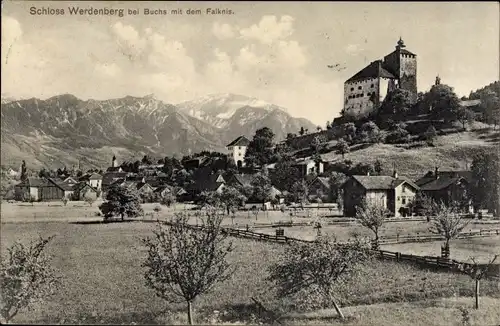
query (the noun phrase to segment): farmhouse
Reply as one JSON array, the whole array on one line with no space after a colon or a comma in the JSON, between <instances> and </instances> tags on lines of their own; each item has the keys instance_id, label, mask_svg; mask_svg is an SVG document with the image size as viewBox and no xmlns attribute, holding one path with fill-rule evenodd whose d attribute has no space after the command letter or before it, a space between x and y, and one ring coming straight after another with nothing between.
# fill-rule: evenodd
<instances>
[{"instance_id":1,"label":"farmhouse","mask_svg":"<svg viewBox=\"0 0 500 326\"><path fill-rule=\"evenodd\" d=\"M35 201L49 201L60 200L66 195L69 190L65 187L60 184L49 178L33 178L29 177L24 180L19 184L15 186L15 196L16 200L23 200L25 201L31 198Z\"/></svg>"},{"instance_id":2,"label":"farmhouse","mask_svg":"<svg viewBox=\"0 0 500 326\"><path fill-rule=\"evenodd\" d=\"M414 199L419 188L415 183L408 179L398 177L396 171L393 176L367 176L356 175L347 180L342 187L343 193L343 201L344 215L350 217L356 216L356 207L362 205L363 201L379 201L391 212L393 216L399 217L409 214L409 205Z\"/></svg>"},{"instance_id":3,"label":"farmhouse","mask_svg":"<svg viewBox=\"0 0 500 326\"><path fill-rule=\"evenodd\" d=\"M473 213L472 201L469 195L471 192L470 186L472 181L472 174L468 171L440 171L436 168L434 172L430 171L423 177L417 180L416 184L420 186L422 193L437 202L442 202L446 205L449 205L454 202L461 204L464 212Z\"/></svg>"},{"instance_id":4,"label":"farmhouse","mask_svg":"<svg viewBox=\"0 0 500 326\"><path fill-rule=\"evenodd\" d=\"M81 182L73 186L73 194L72 199L75 200L83 200L88 197L96 199L97 197L98 199L98 190L89 184L85 182Z\"/></svg>"},{"instance_id":5,"label":"farmhouse","mask_svg":"<svg viewBox=\"0 0 500 326\"><path fill-rule=\"evenodd\" d=\"M190 195L194 196L200 193L205 191L216 192L221 192L223 188L226 183L226 181L221 174L216 173L211 175L204 174L200 174L195 181L196 182L187 189Z\"/></svg>"},{"instance_id":6,"label":"farmhouse","mask_svg":"<svg viewBox=\"0 0 500 326\"><path fill-rule=\"evenodd\" d=\"M328 197L329 192L330 194L330 188L329 179L326 177L315 177L308 185L309 196L312 197L317 198L321 198L324 202Z\"/></svg>"},{"instance_id":7,"label":"farmhouse","mask_svg":"<svg viewBox=\"0 0 500 326\"><path fill-rule=\"evenodd\" d=\"M234 187L251 186L251 184L254 178L254 175L248 174L234 174L228 179L227 184L232 186Z\"/></svg>"},{"instance_id":8,"label":"farmhouse","mask_svg":"<svg viewBox=\"0 0 500 326\"><path fill-rule=\"evenodd\" d=\"M246 150L251 141L244 136L240 136L234 140L226 146L228 154L228 156L232 159L238 168L244 167L245 166L244 157L245 159Z\"/></svg>"},{"instance_id":9,"label":"farmhouse","mask_svg":"<svg viewBox=\"0 0 500 326\"><path fill-rule=\"evenodd\" d=\"M316 162L313 160L308 159L310 160L305 160L296 162L294 165L300 172L301 176L305 176L313 174L319 174L323 173L324 169L324 163L322 162Z\"/></svg>"}]
</instances>

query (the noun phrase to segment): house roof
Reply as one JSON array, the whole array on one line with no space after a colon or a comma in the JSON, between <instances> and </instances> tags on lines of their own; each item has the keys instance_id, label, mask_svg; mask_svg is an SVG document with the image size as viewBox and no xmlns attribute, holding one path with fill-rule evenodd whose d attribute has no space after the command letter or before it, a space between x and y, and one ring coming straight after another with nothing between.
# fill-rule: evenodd
<instances>
[{"instance_id":1,"label":"house roof","mask_svg":"<svg viewBox=\"0 0 500 326\"><path fill-rule=\"evenodd\" d=\"M402 183L406 183L416 189L420 188L413 182L405 177L401 177L395 178L391 176L366 176L356 175L352 177L363 186L367 190L388 190L393 189L402 184Z\"/></svg>"},{"instance_id":2,"label":"house roof","mask_svg":"<svg viewBox=\"0 0 500 326\"><path fill-rule=\"evenodd\" d=\"M439 178L425 184L421 187L422 192L423 191L436 191L445 189L452 185L457 183L461 181L463 181L467 182L465 178L458 176L460 177L448 178Z\"/></svg>"},{"instance_id":3,"label":"house roof","mask_svg":"<svg viewBox=\"0 0 500 326\"><path fill-rule=\"evenodd\" d=\"M47 179L43 178L36 178L28 177L23 183L29 186L30 187L44 187L51 186L50 182Z\"/></svg>"},{"instance_id":4,"label":"house roof","mask_svg":"<svg viewBox=\"0 0 500 326\"><path fill-rule=\"evenodd\" d=\"M251 185L252 182L254 178L254 175L246 174L234 174L233 177L237 182L243 186L250 185Z\"/></svg>"},{"instance_id":5,"label":"house roof","mask_svg":"<svg viewBox=\"0 0 500 326\"><path fill-rule=\"evenodd\" d=\"M217 190L220 186L220 185L225 183L226 182L222 176L221 174L212 174L208 175L204 174L199 176L198 177L193 186L196 190L203 191L213 191Z\"/></svg>"},{"instance_id":6,"label":"house roof","mask_svg":"<svg viewBox=\"0 0 500 326\"><path fill-rule=\"evenodd\" d=\"M467 182L471 182L473 178L471 172L469 171L462 171L458 170L456 171L438 171L438 179L451 179L455 178L460 177L464 178ZM431 171L429 171L421 178L415 181L415 182L418 186L422 186L427 184L436 180L435 172Z\"/></svg>"},{"instance_id":7,"label":"house roof","mask_svg":"<svg viewBox=\"0 0 500 326\"><path fill-rule=\"evenodd\" d=\"M59 179L49 179L49 181L53 183L65 191L72 191L73 189L73 185L66 183L63 181Z\"/></svg>"},{"instance_id":8,"label":"house roof","mask_svg":"<svg viewBox=\"0 0 500 326\"><path fill-rule=\"evenodd\" d=\"M121 168L122 167L108 167L106 171L109 172L119 172Z\"/></svg>"},{"instance_id":9,"label":"house roof","mask_svg":"<svg viewBox=\"0 0 500 326\"><path fill-rule=\"evenodd\" d=\"M168 190L168 192L172 192L172 187L167 185L165 185L157 187L154 191L156 193L160 193L164 191L164 190Z\"/></svg>"},{"instance_id":10,"label":"house roof","mask_svg":"<svg viewBox=\"0 0 500 326\"><path fill-rule=\"evenodd\" d=\"M88 184L89 183L84 182L80 182L74 185L73 184L72 190L75 191L80 191L85 188L87 187L95 192L97 192L97 189L96 189Z\"/></svg>"},{"instance_id":11,"label":"house roof","mask_svg":"<svg viewBox=\"0 0 500 326\"><path fill-rule=\"evenodd\" d=\"M464 107L468 107L477 106L481 104L481 100L480 99L476 99L474 100L468 100L460 101L460 103L459 104Z\"/></svg>"},{"instance_id":12,"label":"house roof","mask_svg":"<svg viewBox=\"0 0 500 326\"><path fill-rule=\"evenodd\" d=\"M225 147L236 146L248 146L250 142L251 141L244 136L240 136L234 140Z\"/></svg>"},{"instance_id":13,"label":"house roof","mask_svg":"<svg viewBox=\"0 0 500 326\"><path fill-rule=\"evenodd\" d=\"M125 178L127 175L127 173L125 172L108 172L103 175L102 183L105 185L108 185L112 183L117 179Z\"/></svg>"},{"instance_id":14,"label":"house roof","mask_svg":"<svg viewBox=\"0 0 500 326\"><path fill-rule=\"evenodd\" d=\"M309 185L311 185L316 182L317 182L321 183L324 187L329 188L330 188L329 179L330 178L324 177L316 177L311 181Z\"/></svg>"},{"instance_id":15,"label":"house roof","mask_svg":"<svg viewBox=\"0 0 500 326\"><path fill-rule=\"evenodd\" d=\"M350 82L371 78L383 77L386 78L396 78L394 75L382 67L382 60L378 60L371 63L353 76L346 81L346 82Z\"/></svg>"},{"instance_id":16,"label":"house roof","mask_svg":"<svg viewBox=\"0 0 500 326\"><path fill-rule=\"evenodd\" d=\"M89 180L101 180L104 178L99 174L95 173L91 175L90 174Z\"/></svg>"}]
</instances>

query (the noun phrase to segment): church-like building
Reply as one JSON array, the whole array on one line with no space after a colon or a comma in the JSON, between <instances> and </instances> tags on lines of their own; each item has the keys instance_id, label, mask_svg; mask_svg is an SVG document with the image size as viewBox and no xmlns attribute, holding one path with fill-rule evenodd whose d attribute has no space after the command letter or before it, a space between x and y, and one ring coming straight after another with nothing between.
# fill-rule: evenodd
<instances>
[{"instance_id":1,"label":"church-like building","mask_svg":"<svg viewBox=\"0 0 500 326\"><path fill-rule=\"evenodd\" d=\"M405 89L409 91L413 102L417 101L417 58L415 54L407 50L403 40L400 38L393 52L385 56L383 60L374 61L350 78L344 84L344 103L343 116L362 117L367 115L380 106L388 92L394 89L399 88Z\"/></svg>"}]
</instances>

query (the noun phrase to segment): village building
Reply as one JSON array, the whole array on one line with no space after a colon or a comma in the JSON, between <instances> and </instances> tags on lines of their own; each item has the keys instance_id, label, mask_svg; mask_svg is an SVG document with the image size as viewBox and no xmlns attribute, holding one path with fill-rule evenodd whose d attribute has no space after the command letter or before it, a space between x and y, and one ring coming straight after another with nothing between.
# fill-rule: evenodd
<instances>
[{"instance_id":1,"label":"village building","mask_svg":"<svg viewBox=\"0 0 500 326\"><path fill-rule=\"evenodd\" d=\"M311 200L320 198L323 202L329 201L328 200L331 188L329 182L329 178L325 177L320 177L318 176L313 179L308 185L309 199Z\"/></svg>"},{"instance_id":2,"label":"village building","mask_svg":"<svg viewBox=\"0 0 500 326\"><path fill-rule=\"evenodd\" d=\"M228 157L234 161L235 165L239 168L240 168L245 166L245 160L244 160L247 148L251 141L244 136L240 136L234 140L226 146Z\"/></svg>"},{"instance_id":3,"label":"village building","mask_svg":"<svg viewBox=\"0 0 500 326\"><path fill-rule=\"evenodd\" d=\"M439 171L437 167L434 172L430 171L415 182L420 187L422 194L432 199L438 203L443 203L448 206L453 204L457 204L460 206L464 213L474 213L474 209L472 203L471 193L472 193L471 185L473 181L472 173L469 171Z\"/></svg>"},{"instance_id":4,"label":"village building","mask_svg":"<svg viewBox=\"0 0 500 326\"><path fill-rule=\"evenodd\" d=\"M316 161L309 159L305 159L307 160L298 161L292 165L295 167L299 170L301 176L304 177L313 174L322 174L324 171L324 163L322 162L314 162Z\"/></svg>"},{"instance_id":5,"label":"village building","mask_svg":"<svg viewBox=\"0 0 500 326\"><path fill-rule=\"evenodd\" d=\"M15 186L15 196L16 200L23 201L51 201L60 200L64 197L73 192L72 190L53 180L49 178L35 178L29 177L19 183L19 184Z\"/></svg>"},{"instance_id":6,"label":"village building","mask_svg":"<svg viewBox=\"0 0 500 326\"><path fill-rule=\"evenodd\" d=\"M400 38L393 52L385 56L383 60L378 60L374 61L350 78L344 84L344 102L343 115L354 117L365 117L378 108L388 93L393 90L399 88L410 91L410 100L415 103L417 99L417 55L407 50L403 40Z\"/></svg>"},{"instance_id":7,"label":"village building","mask_svg":"<svg viewBox=\"0 0 500 326\"><path fill-rule=\"evenodd\" d=\"M81 182L73 186L73 191L72 200L80 201L89 198L97 199L98 197L98 190L89 184L85 182Z\"/></svg>"},{"instance_id":8,"label":"village building","mask_svg":"<svg viewBox=\"0 0 500 326\"><path fill-rule=\"evenodd\" d=\"M411 215L410 207L419 189L418 185L406 178L399 177L395 171L394 176L381 176L359 175L353 176L344 183L342 187L343 195L343 205L344 215L348 217L352 217L356 215L356 207L360 207L365 202L378 202L390 211L391 215L397 217Z\"/></svg>"}]
</instances>

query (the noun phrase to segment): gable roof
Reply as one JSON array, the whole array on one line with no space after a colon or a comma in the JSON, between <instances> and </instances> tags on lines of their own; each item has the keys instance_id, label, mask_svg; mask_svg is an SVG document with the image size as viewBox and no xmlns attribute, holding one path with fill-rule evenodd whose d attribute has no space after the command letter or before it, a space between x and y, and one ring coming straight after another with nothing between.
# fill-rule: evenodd
<instances>
[{"instance_id":1,"label":"gable roof","mask_svg":"<svg viewBox=\"0 0 500 326\"><path fill-rule=\"evenodd\" d=\"M103 175L102 183L105 185L108 185L112 183L117 179L124 178L128 175L127 174L126 172L108 172Z\"/></svg>"},{"instance_id":2,"label":"gable roof","mask_svg":"<svg viewBox=\"0 0 500 326\"><path fill-rule=\"evenodd\" d=\"M48 180L60 188L65 191L72 191L73 189L73 185L71 184L66 183L63 181L59 179L48 179Z\"/></svg>"},{"instance_id":3,"label":"gable roof","mask_svg":"<svg viewBox=\"0 0 500 326\"><path fill-rule=\"evenodd\" d=\"M101 180L104 178L99 174L95 173L91 175L90 174L89 180Z\"/></svg>"},{"instance_id":4,"label":"gable roof","mask_svg":"<svg viewBox=\"0 0 500 326\"><path fill-rule=\"evenodd\" d=\"M455 178L460 177L464 178L467 182L471 182L473 178L472 173L469 171L458 170L456 171L437 171L438 177L438 179L451 179ZM436 180L435 172L431 171L428 171L424 176L415 181L415 182L418 186L422 186Z\"/></svg>"},{"instance_id":5,"label":"gable roof","mask_svg":"<svg viewBox=\"0 0 500 326\"><path fill-rule=\"evenodd\" d=\"M443 178L439 177L438 179L434 179L431 181L421 186L421 190L424 191L437 191L445 189L454 184L456 184L463 181L467 183L468 183L467 179L461 176L455 176L457 177L447 178Z\"/></svg>"},{"instance_id":6,"label":"gable roof","mask_svg":"<svg viewBox=\"0 0 500 326\"><path fill-rule=\"evenodd\" d=\"M310 182L309 186L310 186L315 183L318 182L325 187L329 189L330 188L329 179L330 178L324 177L316 177Z\"/></svg>"},{"instance_id":7,"label":"gable roof","mask_svg":"<svg viewBox=\"0 0 500 326\"><path fill-rule=\"evenodd\" d=\"M419 186L414 183L410 180L404 177L395 178L391 176L368 176L356 175L351 177L358 182L362 186L367 190L388 190L393 189L402 184L405 183L409 184L412 187L417 190L419 189Z\"/></svg>"},{"instance_id":8,"label":"gable roof","mask_svg":"<svg viewBox=\"0 0 500 326\"><path fill-rule=\"evenodd\" d=\"M226 182L222 175L215 173L217 174L212 174L208 175L204 174L199 176L198 178L192 186L195 190L202 191L213 191L217 190L220 186L221 184L225 184Z\"/></svg>"},{"instance_id":9,"label":"gable roof","mask_svg":"<svg viewBox=\"0 0 500 326\"><path fill-rule=\"evenodd\" d=\"M88 184L89 183L83 182L76 183L78 184L73 185L72 190L75 191L79 192L80 191L87 187L92 190L92 191L97 192L97 189L96 189Z\"/></svg>"},{"instance_id":10,"label":"gable roof","mask_svg":"<svg viewBox=\"0 0 500 326\"><path fill-rule=\"evenodd\" d=\"M106 171L109 172L119 172L121 168L122 167L108 167Z\"/></svg>"},{"instance_id":11,"label":"gable roof","mask_svg":"<svg viewBox=\"0 0 500 326\"><path fill-rule=\"evenodd\" d=\"M353 76L346 81L346 83L371 78L383 77L386 78L396 78L394 75L382 67L382 60L378 60L371 63Z\"/></svg>"},{"instance_id":12,"label":"gable roof","mask_svg":"<svg viewBox=\"0 0 500 326\"><path fill-rule=\"evenodd\" d=\"M226 147L235 146L248 146L250 142L251 141L244 136L240 136L227 145L226 146Z\"/></svg>"},{"instance_id":13,"label":"gable roof","mask_svg":"<svg viewBox=\"0 0 500 326\"><path fill-rule=\"evenodd\" d=\"M254 175L244 174L234 174L233 177L240 185L245 186L251 185L252 182L254 178Z\"/></svg>"}]
</instances>

